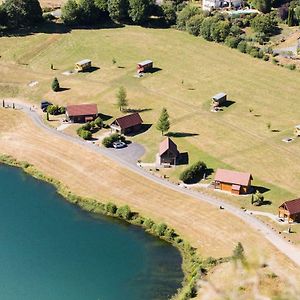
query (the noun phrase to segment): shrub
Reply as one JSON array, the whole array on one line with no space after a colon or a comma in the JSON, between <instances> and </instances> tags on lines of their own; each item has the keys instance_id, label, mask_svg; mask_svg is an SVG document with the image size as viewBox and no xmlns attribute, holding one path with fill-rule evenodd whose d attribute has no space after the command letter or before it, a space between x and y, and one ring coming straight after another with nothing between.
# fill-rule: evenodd
<instances>
[{"instance_id":1,"label":"shrub","mask_svg":"<svg viewBox=\"0 0 300 300\"><path fill-rule=\"evenodd\" d=\"M199 181L203 176L207 167L205 163L201 161L199 161L192 165L181 173L179 179L185 183L193 183Z\"/></svg>"},{"instance_id":2,"label":"shrub","mask_svg":"<svg viewBox=\"0 0 300 300\"><path fill-rule=\"evenodd\" d=\"M201 26L204 19L204 16L202 15L194 15L196 16L192 16L186 23L186 27L188 32L193 35L195 36L199 36L201 32Z\"/></svg>"},{"instance_id":3,"label":"shrub","mask_svg":"<svg viewBox=\"0 0 300 300\"><path fill-rule=\"evenodd\" d=\"M228 36L225 41L225 43L228 47L233 48L237 48L238 45L241 40L240 37L230 36Z\"/></svg>"},{"instance_id":4,"label":"shrub","mask_svg":"<svg viewBox=\"0 0 300 300\"><path fill-rule=\"evenodd\" d=\"M286 64L286 68L288 68L290 70L295 70L296 69L296 65L294 64L288 64L287 66Z\"/></svg>"},{"instance_id":5,"label":"shrub","mask_svg":"<svg viewBox=\"0 0 300 300\"><path fill-rule=\"evenodd\" d=\"M116 212L117 216L122 218L126 220L130 220L132 216L132 213L128 205L124 205L126 206L122 206L118 208Z\"/></svg>"},{"instance_id":6,"label":"shrub","mask_svg":"<svg viewBox=\"0 0 300 300\"><path fill-rule=\"evenodd\" d=\"M103 120L99 117L97 117L94 121L95 125L99 128L101 129L103 126Z\"/></svg>"},{"instance_id":7,"label":"shrub","mask_svg":"<svg viewBox=\"0 0 300 300\"><path fill-rule=\"evenodd\" d=\"M246 41L242 41L238 43L237 48L240 52L245 53L246 53L247 46L247 42Z\"/></svg>"},{"instance_id":8,"label":"shrub","mask_svg":"<svg viewBox=\"0 0 300 300\"><path fill-rule=\"evenodd\" d=\"M113 215L115 214L117 210L117 206L113 203L110 202L106 204L105 208L106 212Z\"/></svg>"},{"instance_id":9,"label":"shrub","mask_svg":"<svg viewBox=\"0 0 300 300\"><path fill-rule=\"evenodd\" d=\"M115 142L120 140L121 141L125 142L125 137L117 133L115 133L109 136L104 138L102 142L103 146L105 146L107 148L112 147L112 144Z\"/></svg>"},{"instance_id":10,"label":"shrub","mask_svg":"<svg viewBox=\"0 0 300 300\"><path fill-rule=\"evenodd\" d=\"M279 61L277 59L273 58L272 61L273 64L278 64Z\"/></svg>"},{"instance_id":11,"label":"shrub","mask_svg":"<svg viewBox=\"0 0 300 300\"><path fill-rule=\"evenodd\" d=\"M84 130L90 131L91 129L91 123L89 122L81 126L81 129Z\"/></svg>"},{"instance_id":12,"label":"shrub","mask_svg":"<svg viewBox=\"0 0 300 300\"><path fill-rule=\"evenodd\" d=\"M146 220L145 218L143 225L146 229L150 230L153 226L154 224L153 220L152 220L148 218Z\"/></svg>"},{"instance_id":13,"label":"shrub","mask_svg":"<svg viewBox=\"0 0 300 300\"><path fill-rule=\"evenodd\" d=\"M251 22L251 28L255 31L253 32L263 33L268 36L269 36L275 33L277 29L277 22L274 17L270 14L265 14L267 15L257 15Z\"/></svg>"},{"instance_id":14,"label":"shrub","mask_svg":"<svg viewBox=\"0 0 300 300\"><path fill-rule=\"evenodd\" d=\"M259 54L259 50L256 48L252 47L250 51L249 52L250 55L255 58L258 58Z\"/></svg>"},{"instance_id":15,"label":"shrub","mask_svg":"<svg viewBox=\"0 0 300 300\"><path fill-rule=\"evenodd\" d=\"M170 25L168 26L176 24L177 15L176 14L176 8L172 1L166 1L168 2L164 2L162 6L161 6L163 14L166 24Z\"/></svg>"},{"instance_id":16,"label":"shrub","mask_svg":"<svg viewBox=\"0 0 300 300\"><path fill-rule=\"evenodd\" d=\"M90 140L92 137L92 133L90 131L82 129L83 128L79 128L79 130L77 130L77 134L82 138L85 140Z\"/></svg>"},{"instance_id":17,"label":"shrub","mask_svg":"<svg viewBox=\"0 0 300 300\"><path fill-rule=\"evenodd\" d=\"M155 233L159 236L164 236L165 232L167 228L167 225L163 223L159 223L161 224L157 224L155 227Z\"/></svg>"},{"instance_id":18,"label":"shrub","mask_svg":"<svg viewBox=\"0 0 300 300\"><path fill-rule=\"evenodd\" d=\"M224 42L227 36L229 35L230 31L230 25L228 21L220 21L213 23L211 26L211 33L210 31L211 37L212 39L217 42Z\"/></svg>"},{"instance_id":19,"label":"shrub","mask_svg":"<svg viewBox=\"0 0 300 300\"><path fill-rule=\"evenodd\" d=\"M269 61L269 57L270 59L269 55L265 54L263 56L263 60L265 61Z\"/></svg>"}]
</instances>

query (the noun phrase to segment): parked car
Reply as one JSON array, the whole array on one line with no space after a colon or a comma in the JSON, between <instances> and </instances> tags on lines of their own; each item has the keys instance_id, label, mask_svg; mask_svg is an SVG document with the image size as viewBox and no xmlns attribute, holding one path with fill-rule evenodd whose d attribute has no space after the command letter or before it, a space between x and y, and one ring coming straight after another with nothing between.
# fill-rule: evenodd
<instances>
[{"instance_id":1,"label":"parked car","mask_svg":"<svg viewBox=\"0 0 300 300\"><path fill-rule=\"evenodd\" d=\"M52 103L46 100L42 100L41 103L41 108L43 112L46 112L48 106L53 105Z\"/></svg>"},{"instance_id":2,"label":"parked car","mask_svg":"<svg viewBox=\"0 0 300 300\"><path fill-rule=\"evenodd\" d=\"M121 141L115 141L117 142L113 142L113 147L116 149L118 149L126 147L126 143L125 143Z\"/></svg>"}]
</instances>

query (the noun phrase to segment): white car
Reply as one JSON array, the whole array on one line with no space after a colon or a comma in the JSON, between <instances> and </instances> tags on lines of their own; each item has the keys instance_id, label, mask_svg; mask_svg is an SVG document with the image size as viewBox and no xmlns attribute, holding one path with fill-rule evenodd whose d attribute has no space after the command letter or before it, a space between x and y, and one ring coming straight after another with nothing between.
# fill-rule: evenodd
<instances>
[{"instance_id":1,"label":"white car","mask_svg":"<svg viewBox=\"0 0 300 300\"><path fill-rule=\"evenodd\" d=\"M115 141L117 142L113 142L113 147L116 149L118 149L126 147L126 143L125 143L121 141Z\"/></svg>"}]
</instances>

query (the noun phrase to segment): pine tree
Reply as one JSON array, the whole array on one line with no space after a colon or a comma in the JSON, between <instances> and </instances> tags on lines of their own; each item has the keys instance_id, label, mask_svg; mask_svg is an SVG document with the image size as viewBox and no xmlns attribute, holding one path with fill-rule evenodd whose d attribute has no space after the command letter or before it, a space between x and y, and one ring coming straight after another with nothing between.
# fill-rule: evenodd
<instances>
[{"instance_id":1,"label":"pine tree","mask_svg":"<svg viewBox=\"0 0 300 300\"><path fill-rule=\"evenodd\" d=\"M239 241L233 252L232 258L235 260L244 260L245 258L244 253L244 249L241 243Z\"/></svg>"},{"instance_id":2,"label":"pine tree","mask_svg":"<svg viewBox=\"0 0 300 300\"><path fill-rule=\"evenodd\" d=\"M127 107L128 106L127 95L126 89L122 86L121 86L118 91L116 95L117 97L117 106L119 107L120 111L123 111L125 107Z\"/></svg>"},{"instance_id":3,"label":"pine tree","mask_svg":"<svg viewBox=\"0 0 300 300\"><path fill-rule=\"evenodd\" d=\"M55 77L52 83L52 87L51 85L53 91L55 92L59 91L60 87L59 83L57 78Z\"/></svg>"},{"instance_id":4,"label":"pine tree","mask_svg":"<svg viewBox=\"0 0 300 300\"><path fill-rule=\"evenodd\" d=\"M169 130L170 126L169 115L166 108L163 108L157 124L156 126L157 130L161 131L162 133L162 135Z\"/></svg>"},{"instance_id":5,"label":"pine tree","mask_svg":"<svg viewBox=\"0 0 300 300\"><path fill-rule=\"evenodd\" d=\"M293 8L289 8L288 13L288 18L287 23L289 27L293 26L294 24L294 10Z\"/></svg>"}]
</instances>

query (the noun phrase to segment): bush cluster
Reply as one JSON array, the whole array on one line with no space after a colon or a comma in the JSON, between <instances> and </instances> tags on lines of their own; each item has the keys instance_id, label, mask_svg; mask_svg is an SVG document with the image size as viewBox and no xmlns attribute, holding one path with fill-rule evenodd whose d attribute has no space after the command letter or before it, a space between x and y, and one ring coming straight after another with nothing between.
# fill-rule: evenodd
<instances>
[{"instance_id":1,"label":"bush cluster","mask_svg":"<svg viewBox=\"0 0 300 300\"><path fill-rule=\"evenodd\" d=\"M92 134L95 130L99 130L100 129L104 126L103 124L103 120L99 117L98 117L93 121L89 122L83 125L77 129L77 134L81 137L86 140L90 140L92 138Z\"/></svg>"},{"instance_id":2,"label":"bush cluster","mask_svg":"<svg viewBox=\"0 0 300 300\"><path fill-rule=\"evenodd\" d=\"M180 175L179 179L183 181L185 183L194 183L198 181L203 178L203 176L207 168L206 164L204 162L200 161L195 163L183 171Z\"/></svg>"},{"instance_id":3,"label":"bush cluster","mask_svg":"<svg viewBox=\"0 0 300 300\"><path fill-rule=\"evenodd\" d=\"M112 147L113 143L117 141L120 141L125 142L125 137L117 133L114 133L109 136L104 138L102 142L103 146L105 146L107 148Z\"/></svg>"},{"instance_id":4,"label":"bush cluster","mask_svg":"<svg viewBox=\"0 0 300 300\"><path fill-rule=\"evenodd\" d=\"M64 114L65 112L65 107L63 106L53 105L49 105L47 108L47 112L51 115L55 115Z\"/></svg>"}]
</instances>

